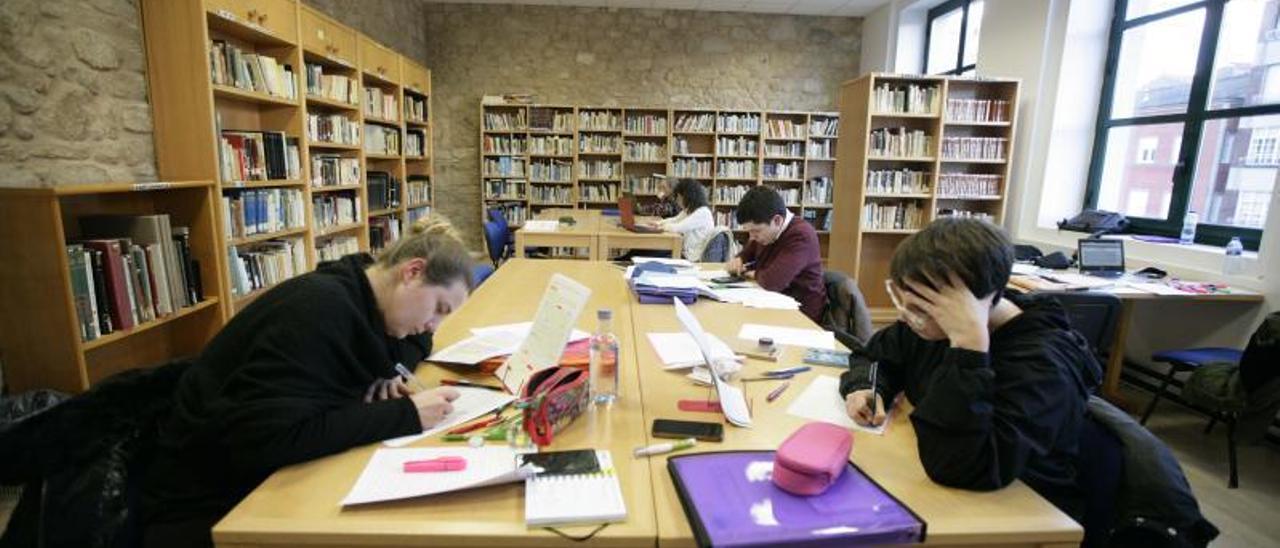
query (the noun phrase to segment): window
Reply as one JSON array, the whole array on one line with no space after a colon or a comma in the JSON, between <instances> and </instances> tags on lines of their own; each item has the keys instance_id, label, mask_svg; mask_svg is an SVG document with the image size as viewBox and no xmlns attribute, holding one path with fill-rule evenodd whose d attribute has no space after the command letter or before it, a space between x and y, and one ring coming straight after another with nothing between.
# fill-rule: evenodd
<instances>
[{"instance_id":1,"label":"window","mask_svg":"<svg viewBox=\"0 0 1280 548\"><path fill-rule=\"evenodd\" d=\"M1087 207L1127 212L1134 232L1176 237L1188 210L1198 212L1197 242L1223 246L1232 236L1239 236L1247 248L1257 250L1280 169L1280 32L1274 31L1280 3L1272 0L1116 0L1085 201ZM1160 150L1159 143L1173 144L1168 155Z\"/></svg>"},{"instance_id":2,"label":"window","mask_svg":"<svg viewBox=\"0 0 1280 548\"><path fill-rule=\"evenodd\" d=\"M984 4L984 0L949 0L928 11L926 26L924 72L931 74L960 75L971 75L975 72L979 37Z\"/></svg>"}]
</instances>

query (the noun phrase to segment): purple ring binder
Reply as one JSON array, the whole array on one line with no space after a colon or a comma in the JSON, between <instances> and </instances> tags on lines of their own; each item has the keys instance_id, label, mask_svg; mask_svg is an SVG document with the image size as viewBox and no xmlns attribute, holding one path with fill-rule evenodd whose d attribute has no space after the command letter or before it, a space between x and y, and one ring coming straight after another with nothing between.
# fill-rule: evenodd
<instances>
[{"instance_id":1,"label":"purple ring binder","mask_svg":"<svg viewBox=\"0 0 1280 548\"><path fill-rule=\"evenodd\" d=\"M668 468L699 546L763 546L816 547L919 543L926 538L926 522L851 463L845 473L824 494L808 497L792 495L774 486L771 478L774 451L732 451L680 455L669 458Z\"/></svg>"}]
</instances>

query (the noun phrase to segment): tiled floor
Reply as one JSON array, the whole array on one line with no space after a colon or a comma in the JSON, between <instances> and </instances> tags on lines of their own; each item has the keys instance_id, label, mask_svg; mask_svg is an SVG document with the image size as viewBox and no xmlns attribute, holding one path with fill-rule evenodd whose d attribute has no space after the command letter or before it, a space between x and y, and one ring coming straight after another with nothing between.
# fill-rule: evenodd
<instances>
[{"instance_id":1,"label":"tiled floor","mask_svg":"<svg viewBox=\"0 0 1280 548\"><path fill-rule=\"evenodd\" d=\"M1239 451L1240 485L1236 490L1226 488L1227 470L1225 428L1219 427L1207 436L1202 434L1206 419L1175 404L1163 402L1148 425L1153 432L1168 443L1181 463L1206 516L1222 530L1222 534L1213 546L1217 548L1280 546L1280 522L1275 509L1280 508L1280 447L1270 444L1241 447ZM4 528L16 500L9 490L0 489L0 533ZM1144 402L1148 396L1145 392L1129 391L1129 396L1133 401Z\"/></svg>"}]
</instances>

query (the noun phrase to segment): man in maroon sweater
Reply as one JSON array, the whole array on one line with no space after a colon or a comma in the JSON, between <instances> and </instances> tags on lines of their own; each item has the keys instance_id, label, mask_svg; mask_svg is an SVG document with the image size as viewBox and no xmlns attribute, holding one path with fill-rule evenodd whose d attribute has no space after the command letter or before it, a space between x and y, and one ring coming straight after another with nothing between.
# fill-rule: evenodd
<instances>
[{"instance_id":1,"label":"man in maroon sweater","mask_svg":"<svg viewBox=\"0 0 1280 548\"><path fill-rule=\"evenodd\" d=\"M749 233L749 241L741 253L726 264L727 272L756 280L762 288L783 293L799 301L801 311L813 321L820 323L826 297L818 237L812 226L786 209L784 201L776 191L766 186L758 186L750 189L741 200L736 211L737 222Z\"/></svg>"}]
</instances>

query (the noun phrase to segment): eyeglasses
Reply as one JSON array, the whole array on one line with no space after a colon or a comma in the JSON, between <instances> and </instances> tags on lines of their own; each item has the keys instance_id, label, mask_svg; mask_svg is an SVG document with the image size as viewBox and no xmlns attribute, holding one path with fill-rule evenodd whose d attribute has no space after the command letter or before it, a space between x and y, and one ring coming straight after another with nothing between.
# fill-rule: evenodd
<instances>
[{"instance_id":1,"label":"eyeglasses","mask_svg":"<svg viewBox=\"0 0 1280 548\"><path fill-rule=\"evenodd\" d=\"M890 279L885 279L884 283L886 291L889 295L893 304L900 314L903 319L912 327L920 328L924 326L925 322L923 318L908 309L900 300L897 293L897 288Z\"/></svg>"}]
</instances>

